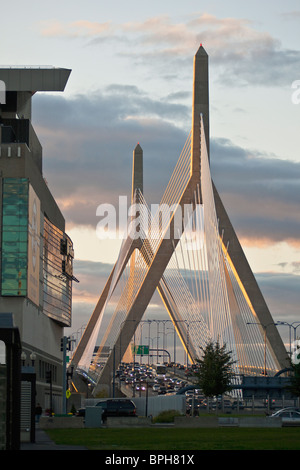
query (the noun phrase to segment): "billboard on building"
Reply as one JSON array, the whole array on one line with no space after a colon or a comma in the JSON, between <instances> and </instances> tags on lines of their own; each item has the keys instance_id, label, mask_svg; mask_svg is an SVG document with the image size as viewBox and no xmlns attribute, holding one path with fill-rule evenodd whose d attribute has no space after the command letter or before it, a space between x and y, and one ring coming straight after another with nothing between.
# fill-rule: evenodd
<instances>
[{"instance_id":1,"label":"billboard on building","mask_svg":"<svg viewBox=\"0 0 300 470\"><path fill-rule=\"evenodd\" d=\"M28 265L27 280L28 298L37 305L39 305L39 282L40 260L40 201L31 185L29 184L28 216Z\"/></svg>"}]
</instances>

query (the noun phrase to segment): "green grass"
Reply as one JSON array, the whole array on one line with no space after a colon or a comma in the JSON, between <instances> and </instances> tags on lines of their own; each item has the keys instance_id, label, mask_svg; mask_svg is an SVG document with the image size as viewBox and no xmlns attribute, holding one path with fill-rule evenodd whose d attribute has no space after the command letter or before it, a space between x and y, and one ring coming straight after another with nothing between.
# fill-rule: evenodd
<instances>
[{"instance_id":1,"label":"green grass","mask_svg":"<svg viewBox=\"0 0 300 470\"><path fill-rule=\"evenodd\" d=\"M75 445L85 446L88 450L300 450L300 428L208 428L204 429L152 428L109 429L105 428L93 429L60 429L46 430L50 437L56 444Z\"/></svg>"}]
</instances>

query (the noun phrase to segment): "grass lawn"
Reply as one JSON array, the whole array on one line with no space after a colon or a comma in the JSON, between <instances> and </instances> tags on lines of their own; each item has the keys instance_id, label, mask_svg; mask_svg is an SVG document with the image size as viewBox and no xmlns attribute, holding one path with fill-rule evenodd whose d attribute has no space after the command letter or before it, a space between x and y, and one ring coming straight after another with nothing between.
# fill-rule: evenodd
<instances>
[{"instance_id":1,"label":"grass lawn","mask_svg":"<svg viewBox=\"0 0 300 470\"><path fill-rule=\"evenodd\" d=\"M50 437L56 444L75 445L81 445L90 450L300 450L300 427L295 428L208 428L204 429L160 428L143 428L85 429L62 429L46 430Z\"/></svg>"}]
</instances>

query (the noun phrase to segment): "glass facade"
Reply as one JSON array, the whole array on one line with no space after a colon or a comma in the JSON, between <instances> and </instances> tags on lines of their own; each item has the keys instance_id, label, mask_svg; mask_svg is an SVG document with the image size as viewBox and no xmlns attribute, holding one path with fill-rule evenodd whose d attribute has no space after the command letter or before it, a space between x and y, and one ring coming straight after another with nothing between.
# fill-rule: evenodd
<instances>
[{"instance_id":1,"label":"glass facade","mask_svg":"<svg viewBox=\"0 0 300 470\"><path fill-rule=\"evenodd\" d=\"M2 195L3 199L2 210L2 249L1 292L3 296L27 296L27 257L28 235L28 180L25 178L5 178L3 181L3 191Z\"/></svg>"},{"instance_id":2,"label":"glass facade","mask_svg":"<svg viewBox=\"0 0 300 470\"><path fill-rule=\"evenodd\" d=\"M73 275L73 259L74 255L72 242L66 234L58 228L45 217L40 219L40 203L27 178L4 178L2 190L2 248L1 271L1 296L25 296L38 306L42 307L45 314L65 326L71 326L72 285ZM43 285L40 299L39 293L41 280ZM39 260L43 264L40 271ZM40 280L40 272L43 277Z\"/></svg>"},{"instance_id":3,"label":"glass facade","mask_svg":"<svg viewBox=\"0 0 300 470\"><path fill-rule=\"evenodd\" d=\"M45 217L44 222L43 260L43 301L44 312L50 317L62 323L67 326L70 326L71 322L72 279L72 275L66 272L64 268L67 262L70 257L67 253L67 249L64 248L67 242L71 243L68 237ZM72 259L69 261L72 263Z\"/></svg>"}]
</instances>

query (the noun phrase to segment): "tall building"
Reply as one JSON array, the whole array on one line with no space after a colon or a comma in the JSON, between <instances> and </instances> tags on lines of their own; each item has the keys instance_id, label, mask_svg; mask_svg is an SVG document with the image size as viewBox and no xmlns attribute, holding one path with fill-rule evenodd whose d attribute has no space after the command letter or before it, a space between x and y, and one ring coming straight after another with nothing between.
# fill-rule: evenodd
<instances>
[{"instance_id":1,"label":"tall building","mask_svg":"<svg viewBox=\"0 0 300 470\"><path fill-rule=\"evenodd\" d=\"M32 97L36 92L55 91L63 91L70 75L70 70L52 67L38 68L27 67L21 68L0 68L0 82L2 86L0 109L0 244L1 248L0 269L0 313L12 313L20 334L22 346L22 358L24 365L34 365L36 373L37 387L37 400L44 409L50 406L50 388L47 379L51 370L52 382L52 403L55 410L60 410L62 389L62 355L60 345L64 333L63 328L71 326L72 288L73 273L72 268L74 254L72 241L65 232L65 220L43 176L42 159L42 147L31 123Z\"/></svg>"}]
</instances>

